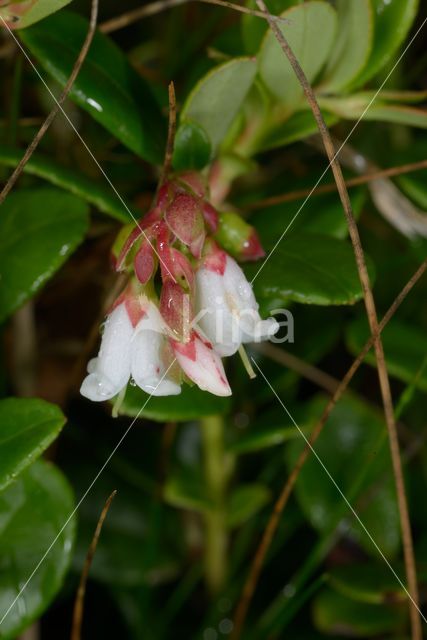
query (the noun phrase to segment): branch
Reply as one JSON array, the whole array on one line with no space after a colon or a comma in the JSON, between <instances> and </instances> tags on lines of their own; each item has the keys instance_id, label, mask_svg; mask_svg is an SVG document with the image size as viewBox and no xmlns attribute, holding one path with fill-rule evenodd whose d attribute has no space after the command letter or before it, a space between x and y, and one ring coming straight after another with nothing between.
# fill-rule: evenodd
<instances>
[{"instance_id":1,"label":"branch","mask_svg":"<svg viewBox=\"0 0 427 640\"><path fill-rule=\"evenodd\" d=\"M422 640L421 619L419 613L419 599L415 561L411 528L402 469L402 465L390 386L374 298L371 289L365 257L347 189L331 136L325 122L313 90L291 48L275 21L270 16L263 0L257 0L258 7L265 13L270 27L293 69L302 87L315 119L326 150L346 217L364 296L365 305L371 332L373 338L380 386L388 432L394 477L396 489L402 536L406 575L411 599L409 605L412 633L412 640Z\"/></svg>"},{"instance_id":2,"label":"branch","mask_svg":"<svg viewBox=\"0 0 427 640\"><path fill-rule=\"evenodd\" d=\"M141 19L147 17L154 15L168 9L186 4L192 1L197 1L206 4L214 5L223 7L264 19L267 19L264 13L259 11L255 11L244 6L241 6L226 0L156 0L156 1L123 14L105 22L100 25L100 30L105 33L109 33L128 26ZM285 23L289 22L287 19L272 15L272 19Z\"/></svg>"},{"instance_id":3,"label":"branch","mask_svg":"<svg viewBox=\"0 0 427 640\"><path fill-rule=\"evenodd\" d=\"M267 552L277 529L281 515L287 503L298 476L307 459L312 447L320 435L333 409L347 388L374 343L374 336L371 336L348 370L326 406L322 415L315 426L307 443L301 453L274 505L273 511L267 524L253 561L237 607L234 622L233 640L237 640L240 636L250 603L256 588ZM412 289L427 269L427 258L414 274L399 294L384 316L378 327L381 333L399 307Z\"/></svg>"},{"instance_id":4,"label":"branch","mask_svg":"<svg viewBox=\"0 0 427 640\"><path fill-rule=\"evenodd\" d=\"M176 129L176 101L174 83L170 82L168 89L169 97L169 114L168 135L161 179L159 181L159 188L166 181L171 168L175 137Z\"/></svg>"},{"instance_id":5,"label":"branch","mask_svg":"<svg viewBox=\"0 0 427 640\"><path fill-rule=\"evenodd\" d=\"M98 0L92 0L89 28L84 42L69 78L62 92L51 111L43 123L25 152L22 158L7 182L0 194L0 205L2 204L20 176L26 164L49 128L69 93L79 73L92 42L96 27L98 11ZM16 39L10 28L5 25L12 37Z\"/></svg>"},{"instance_id":6,"label":"branch","mask_svg":"<svg viewBox=\"0 0 427 640\"><path fill-rule=\"evenodd\" d=\"M336 182L318 186L315 191L307 189L298 190L266 198L250 204L245 205L245 210L254 210L282 203L290 202L302 199L312 195L319 195L336 191ZM380 178L389 178L424 169L427 169L427 160L420 161L390 168L383 169L349 179L345 183L346 187L350 188L365 184Z\"/></svg>"},{"instance_id":7,"label":"branch","mask_svg":"<svg viewBox=\"0 0 427 640\"><path fill-rule=\"evenodd\" d=\"M70 640L81 640L81 630L83 617L84 601L87 581L89 572L95 553L102 528L104 522L113 500L117 492L115 489L106 501L100 516L86 557L77 592L74 608L71 635Z\"/></svg>"}]
</instances>

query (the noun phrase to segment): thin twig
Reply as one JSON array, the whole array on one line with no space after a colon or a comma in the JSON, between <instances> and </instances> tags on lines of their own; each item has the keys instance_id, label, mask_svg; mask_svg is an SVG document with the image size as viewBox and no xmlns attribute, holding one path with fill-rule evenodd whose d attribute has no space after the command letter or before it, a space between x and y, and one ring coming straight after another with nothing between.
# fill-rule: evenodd
<instances>
[{"instance_id":1,"label":"thin twig","mask_svg":"<svg viewBox=\"0 0 427 640\"><path fill-rule=\"evenodd\" d=\"M105 33L110 33L130 25L141 19L157 14L163 11L195 1L223 7L264 19L265 21L266 17L263 12L258 11L224 0L156 0L156 1L128 12L104 22L100 26L100 30ZM285 23L289 22L287 19L274 15L272 19Z\"/></svg>"},{"instance_id":2,"label":"thin twig","mask_svg":"<svg viewBox=\"0 0 427 640\"><path fill-rule=\"evenodd\" d=\"M88 31L84 42L68 80L62 92L51 111L43 123L25 152L22 158L7 182L0 194L0 205L1 205L13 187L20 176L26 164L49 128L69 93L79 73L90 47L95 32L98 13L98 0L92 0L90 21ZM10 31L3 18L1 18L6 28Z\"/></svg>"},{"instance_id":3,"label":"thin twig","mask_svg":"<svg viewBox=\"0 0 427 640\"><path fill-rule=\"evenodd\" d=\"M388 433L401 527L406 576L410 595L409 609L411 621L412 640L422 640L421 619L419 613L419 598L413 542L398 439L389 379L379 327L376 307L370 284L368 271L359 233L352 209L351 203L340 164L337 157L333 142L312 88L302 68L282 32L276 23L270 16L263 0L257 0L258 7L265 12L270 27L293 69L300 83L315 119L326 150L343 207L355 255L359 276L364 294L364 300L371 333L373 335L378 374Z\"/></svg>"},{"instance_id":4,"label":"thin twig","mask_svg":"<svg viewBox=\"0 0 427 640\"><path fill-rule=\"evenodd\" d=\"M361 351L348 370L326 406L320 418L313 429L308 442L300 454L276 501L271 515L262 536L261 542L258 547L242 592L236 611L234 622L233 640L237 640L240 636L250 603L256 588L267 552L277 529L281 516L290 496L298 476L307 459L312 447L320 435L331 413L364 360L374 343L374 336L371 335ZM412 289L427 269L427 258L417 270L396 298L384 316L379 325L379 331L382 332L399 307Z\"/></svg>"},{"instance_id":5,"label":"thin twig","mask_svg":"<svg viewBox=\"0 0 427 640\"><path fill-rule=\"evenodd\" d=\"M102 527L113 500L117 492L115 489L106 501L100 516L86 557L77 592L73 613L72 629L71 632L70 640L81 640L81 631L83 616L85 592L89 572L96 550Z\"/></svg>"},{"instance_id":6,"label":"thin twig","mask_svg":"<svg viewBox=\"0 0 427 640\"><path fill-rule=\"evenodd\" d=\"M168 135L163 166L162 175L158 185L161 186L167 179L171 168L174 146L176 127L176 101L174 85L173 81L171 81L168 88L169 100L169 114Z\"/></svg>"},{"instance_id":7,"label":"thin twig","mask_svg":"<svg viewBox=\"0 0 427 640\"><path fill-rule=\"evenodd\" d=\"M340 385L340 381L316 367L288 352L275 346L269 342L257 344L252 345L254 349L272 360L286 367L291 369L312 382L332 395L336 392Z\"/></svg>"},{"instance_id":8,"label":"thin twig","mask_svg":"<svg viewBox=\"0 0 427 640\"><path fill-rule=\"evenodd\" d=\"M274 205L302 199L312 195L319 195L336 191L336 183L332 182L324 185L319 186L312 194L312 189L305 189L297 190L287 193L269 197L250 204L245 205L246 210L254 210ZM347 189L365 184L380 178L389 178L424 169L427 169L427 160L423 160L418 162L410 163L395 167L380 170L352 178L345 182Z\"/></svg>"}]
</instances>

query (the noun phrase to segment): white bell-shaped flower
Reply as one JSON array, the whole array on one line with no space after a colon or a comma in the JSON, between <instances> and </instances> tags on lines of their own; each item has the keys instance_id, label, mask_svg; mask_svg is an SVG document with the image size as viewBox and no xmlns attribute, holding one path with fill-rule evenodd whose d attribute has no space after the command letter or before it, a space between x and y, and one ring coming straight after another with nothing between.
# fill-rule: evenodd
<instances>
[{"instance_id":1,"label":"white bell-shaped flower","mask_svg":"<svg viewBox=\"0 0 427 640\"><path fill-rule=\"evenodd\" d=\"M233 355L239 348L242 343L253 342L260 342L273 336L279 328L278 324L272 317L262 321L258 311L259 306L255 298L251 285L247 280L242 270L235 261L227 254L217 249L215 255L208 257L196 273L196 289L198 317L198 325L202 331L212 343L218 354L222 357Z\"/></svg>"},{"instance_id":2,"label":"white bell-shaped flower","mask_svg":"<svg viewBox=\"0 0 427 640\"><path fill-rule=\"evenodd\" d=\"M105 323L98 357L91 360L88 365L88 375L82 383L80 391L82 395L93 401L104 401L112 398L120 392L129 380L131 368L131 356L130 345L134 329L126 307L126 303L122 302L113 309Z\"/></svg>"}]
</instances>

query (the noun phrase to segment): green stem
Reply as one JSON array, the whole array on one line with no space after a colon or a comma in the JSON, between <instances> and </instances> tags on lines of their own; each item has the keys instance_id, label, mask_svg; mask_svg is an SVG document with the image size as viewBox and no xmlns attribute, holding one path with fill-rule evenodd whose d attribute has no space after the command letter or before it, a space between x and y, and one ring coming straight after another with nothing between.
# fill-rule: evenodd
<instances>
[{"instance_id":1,"label":"green stem","mask_svg":"<svg viewBox=\"0 0 427 640\"><path fill-rule=\"evenodd\" d=\"M10 110L8 140L8 142L13 146L17 145L18 133L18 124L20 108L22 81L23 57L19 53L16 59L12 85L11 89Z\"/></svg>"},{"instance_id":2,"label":"green stem","mask_svg":"<svg viewBox=\"0 0 427 640\"><path fill-rule=\"evenodd\" d=\"M223 587L226 576L226 564L228 540L226 522L225 495L228 477L226 458L223 439L224 429L224 423L221 416L212 416L203 419L201 423L205 465L205 476L207 491L212 507L205 515L205 574L208 587L212 594L217 594Z\"/></svg>"}]
</instances>

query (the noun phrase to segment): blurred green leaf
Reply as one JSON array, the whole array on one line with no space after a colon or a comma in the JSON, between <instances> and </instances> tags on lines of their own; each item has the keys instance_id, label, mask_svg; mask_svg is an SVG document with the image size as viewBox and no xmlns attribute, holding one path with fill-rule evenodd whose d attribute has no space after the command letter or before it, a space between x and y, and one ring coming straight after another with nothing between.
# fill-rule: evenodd
<instances>
[{"instance_id":1,"label":"blurred green leaf","mask_svg":"<svg viewBox=\"0 0 427 640\"><path fill-rule=\"evenodd\" d=\"M315 598L313 605L313 616L316 627L323 633L330 633L341 637L345 636L356 637L370 637L389 632L395 633L400 629L404 628L406 617L406 608L360 603L349 599L344 596L326 588Z\"/></svg>"},{"instance_id":2,"label":"blurred green leaf","mask_svg":"<svg viewBox=\"0 0 427 640\"><path fill-rule=\"evenodd\" d=\"M13 28L24 28L45 18L49 15L61 9L72 1L70 0L38 0L35 2L30 4L29 8L24 12L23 17L19 19L19 23L15 24Z\"/></svg>"},{"instance_id":3,"label":"blurred green leaf","mask_svg":"<svg viewBox=\"0 0 427 640\"><path fill-rule=\"evenodd\" d=\"M387 367L390 374L409 384L413 383L420 389L427 390L427 371L421 369L427 354L427 336L421 329L411 326L393 318L385 328L382 334L382 338L386 359ZM360 317L348 326L346 333L347 346L352 354L359 354L370 335L369 329L365 317ZM376 367L376 360L372 349L366 357L366 363Z\"/></svg>"},{"instance_id":4,"label":"blurred green leaf","mask_svg":"<svg viewBox=\"0 0 427 640\"><path fill-rule=\"evenodd\" d=\"M36 152L25 165L24 172L31 175L41 178L78 196L104 213L121 222L130 222L132 219L125 207L117 196L108 186L104 186L91 178L70 168L61 166L56 159L52 161L49 157ZM22 152L0 145L0 165L16 168L22 156ZM142 213L129 203L125 204L137 220Z\"/></svg>"},{"instance_id":5,"label":"blurred green leaf","mask_svg":"<svg viewBox=\"0 0 427 640\"><path fill-rule=\"evenodd\" d=\"M0 321L4 319L18 308L29 298L34 295L65 261L84 237L88 224L88 205L76 196L51 188L22 190L10 194L1 207L0 226L0 276L2 284L0 292Z\"/></svg>"},{"instance_id":6,"label":"blurred green leaf","mask_svg":"<svg viewBox=\"0 0 427 640\"><path fill-rule=\"evenodd\" d=\"M363 296L352 248L349 244L331 237L308 233L286 235L268 259L259 265L250 265L245 269L249 278L254 278L254 289L258 299L266 301L270 300L276 304L285 304L291 300L306 304L329 305L342 305L355 303Z\"/></svg>"},{"instance_id":7,"label":"blurred green leaf","mask_svg":"<svg viewBox=\"0 0 427 640\"><path fill-rule=\"evenodd\" d=\"M381 416L370 407L355 397L348 395L341 400L332 413L325 428L316 442L316 452L345 496L353 491L353 484L362 469L371 464L371 468L358 492L367 491L358 502L353 502L353 506L373 538L385 555L389 557L397 552L400 542L399 520L391 464L387 447L381 446L385 437L385 426ZM337 509L341 508L342 499L336 487L315 457L310 455L299 475L296 485L297 499L304 513L314 528L320 532L326 532L333 526ZM370 553L377 555L378 551L348 510L351 526L351 535ZM320 396L307 406L308 417L304 423L313 425L321 415L325 402ZM290 443L287 453L289 468L293 467L305 443L302 438Z\"/></svg>"},{"instance_id":8,"label":"blurred green leaf","mask_svg":"<svg viewBox=\"0 0 427 640\"><path fill-rule=\"evenodd\" d=\"M39 399L7 398L0 401L0 491L8 485L49 446L59 433L65 423L65 418L59 407Z\"/></svg>"},{"instance_id":9,"label":"blurred green leaf","mask_svg":"<svg viewBox=\"0 0 427 640\"><path fill-rule=\"evenodd\" d=\"M138 155L152 163L160 163L163 159L165 139L165 123L150 88L131 66L123 52L109 38L97 31L83 66L70 92L70 97L113 135ZM88 30L88 23L86 19L72 12L66 10L52 16L42 22L19 33L22 41L50 75L63 87L66 83Z\"/></svg>"},{"instance_id":10,"label":"blurred green leaf","mask_svg":"<svg viewBox=\"0 0 427 640\"><path fill-rule=\"evenodd\" d=\"M252 517L269 502L271 495L267 487L261 484L255 484L247 485L241 484L231 493L227 516L227 523L230 528L235 528L240 526Z\"/></svg>"},{"instance_id":11,"label":"blurred green leaf","mask_svg":"<svg viewBox=\"0 0 427 640\"><path fill-rule=\"evenodd\" d=\"M301 140L318 132L318 127L310 110L305 109L294 113L287 119L277 125L273 124L266 126L265 130L260 137L257 144L257 151L263 151L287 145ZM323 116L328 127L332 126L339 120L338 116L323 110Z\"/></svg>"},{"instance_id":12,"label":"blurred green leaf","mask_svg":"<svg viewBox=\"0 0 427 640\"><path fill-rule=\"evenodd\" d=\"M378 0L371 0L374 12L374 38L372 50L364 69L354 80L352 85L356 87L363 85L380 71L393 57L406 37L417 13L419 0Z\"/></svg>"},{"instance_id":13,"label":"blurred green leaf","mask_svg":"<svg viewBox=\"0 0 427 640\"><path fill-rule=\"evenodd\" d=\"M244 454L259 451L263 449L282 444L287 441L301 436L293 426L286 427L270 426L262 427L262 426L255 429L250 429L229 446L228 450L235 454Z\"/></svg>"},{"instance_id":14,"label":"blurred green leaf","mask_svg":"<svg viewBox=\"0 0 427 640\"><path fill-rule=\"evenodd\" d=\"M427 110L405 105L397 104L390 104L379 97L373 101L374 94L364 93L358 94L354 94L348 97L344 97L320 98L319 103L329 111L345 119L354 120L362 119L366 121L372 121L389 122L422 128L427 128Z\"/></svg>"},{"instance_id":15,"label":"blurred green leaf","mask_svg":"<svg viewBox=\"0 0 427 640\"><path fill-rule=\"evenodd\" d=\"M329 571L327 576L329 584L342 595L357 601L369 604L391 604L401 602L406 602L407 596L404 590L388 567L384 564L375 563L360 563L336 567ZM404 576L404 567L402 566L396 569L398 575Z\"/></svg>"},{"instance_id":16,"label":"blurred green leaf","mask_svg":"<svg viewBox=\"0 0 427 640\"><path fill-rule=\"evenodd\" d=\"M338 14L338 20L337 37L323 77L320 82L322 92L336 92L346 87L361 71L364 67L372 50L373 32L373 13L370 0L338 0L337 6Z\"/></svg>"},{"instance_id":17,"label":"blurred green leaf","mask_svg":"<svg viewBox=\"0 0 427 640\"><path fill-rule=\"evenodd\" d=\"M186 509L200 513L207 513L213 508L213 504L205 493L202 487L189 479L185 480L183 476L172 475L167 481L164 488L163 495L164 500L169 504L176 507Z\"/></svg>"},{"instance_id":18,"label":"blurred green leaf","mask_svg":"<svg viewBox=\"0 0 427 640\"><path fill-rule=\"evenodd\" d=\"M146 418L160 422L169 421L185 421L194 420L204 416L227 413L231 405L230 398L221 398L200 390L197 386L191 387L183 383L181 394L176 396L162 397L151 397L137 387L128 386L124 400L119 411L120 414L135 417Z\"/></svg>"},{"instance_id":19,"label":"blurred green leaf","mask_svg":"<svg viewBox=\"0 0 427 640\"><path fill-rule=\"evenodd\" d=\"M204 129L196 123L189 121L182 121L177 131L174 144L173 165L176 170L201 169L209 162L211 155L211 143Z\"/></svg>"},{"instance_id":20,"label":"blurred green leaf","mask_svg":"<svg viewBox=\"0 0 427 640\"><path fill-rule=\"evenodd\" d=\"M280 15L291 20L290 24L279 25L282 31L304 71L309 82L313 82L327 60L333 44L337 25L336 12L327 2L310 1L285 11ZM262 43L258 56L259 73L263 81L274 96L278 99L283 110L289 114L301 105L303 98L303 90L286 56L272 31L269 29Z\"/></svg>"},{"instance_id":21,"label":"blurred green leaf","mask_svg":"<svg viewBox=\"0 0 427 640\"><path fill-rule=\"evenodd\" d=\"M43 461L37 461L28 469L0 495L0 544L2 551L2 568L0 580L0 618L10 609L2 623L2 638L9 639L16 638L34 619L38 618L47 607L61 586L71 558L75 533L75 520L73 516L67 524L74 507L74 500L68 483L60 471L50 464ZM25 590L16 603L12 605L19 592L25 585ZM58 535L58 538L44 559L43 556Z\"/></svg>"},{"instance_id":22,"label":"blurred green leaf","mask_svg":"<svg viewBox=\"0 0 427 640\"><path fill-rule=\"evenodd\" d=\"M252 55L257 54L263 38L268 29L268 23L258 16L254 16L249 14L243 14L241 21L242 39L247 54ZM294 5L301 4L303 0L270 0L268 4L268 9L272 15L279 15ZM249 9L259 10L255 0L247 0L246 5Z\"/></svg>"},{"instance_id":23,"label":"blurred green leaf","mask_svg":"<svg viewBox=\"0 0 427 640\"><path fill-rule=\"evenodd\" d=\"M240 111L243 102L253 83L256 72L256 64L253 59L241 57L233 59L209 71L196 85L188 97L182 109L181 120L185 121L189 120L199 125L206 133L211 143L214 153L225 137L234 119Z\"/></svg>"}]
</instances>

